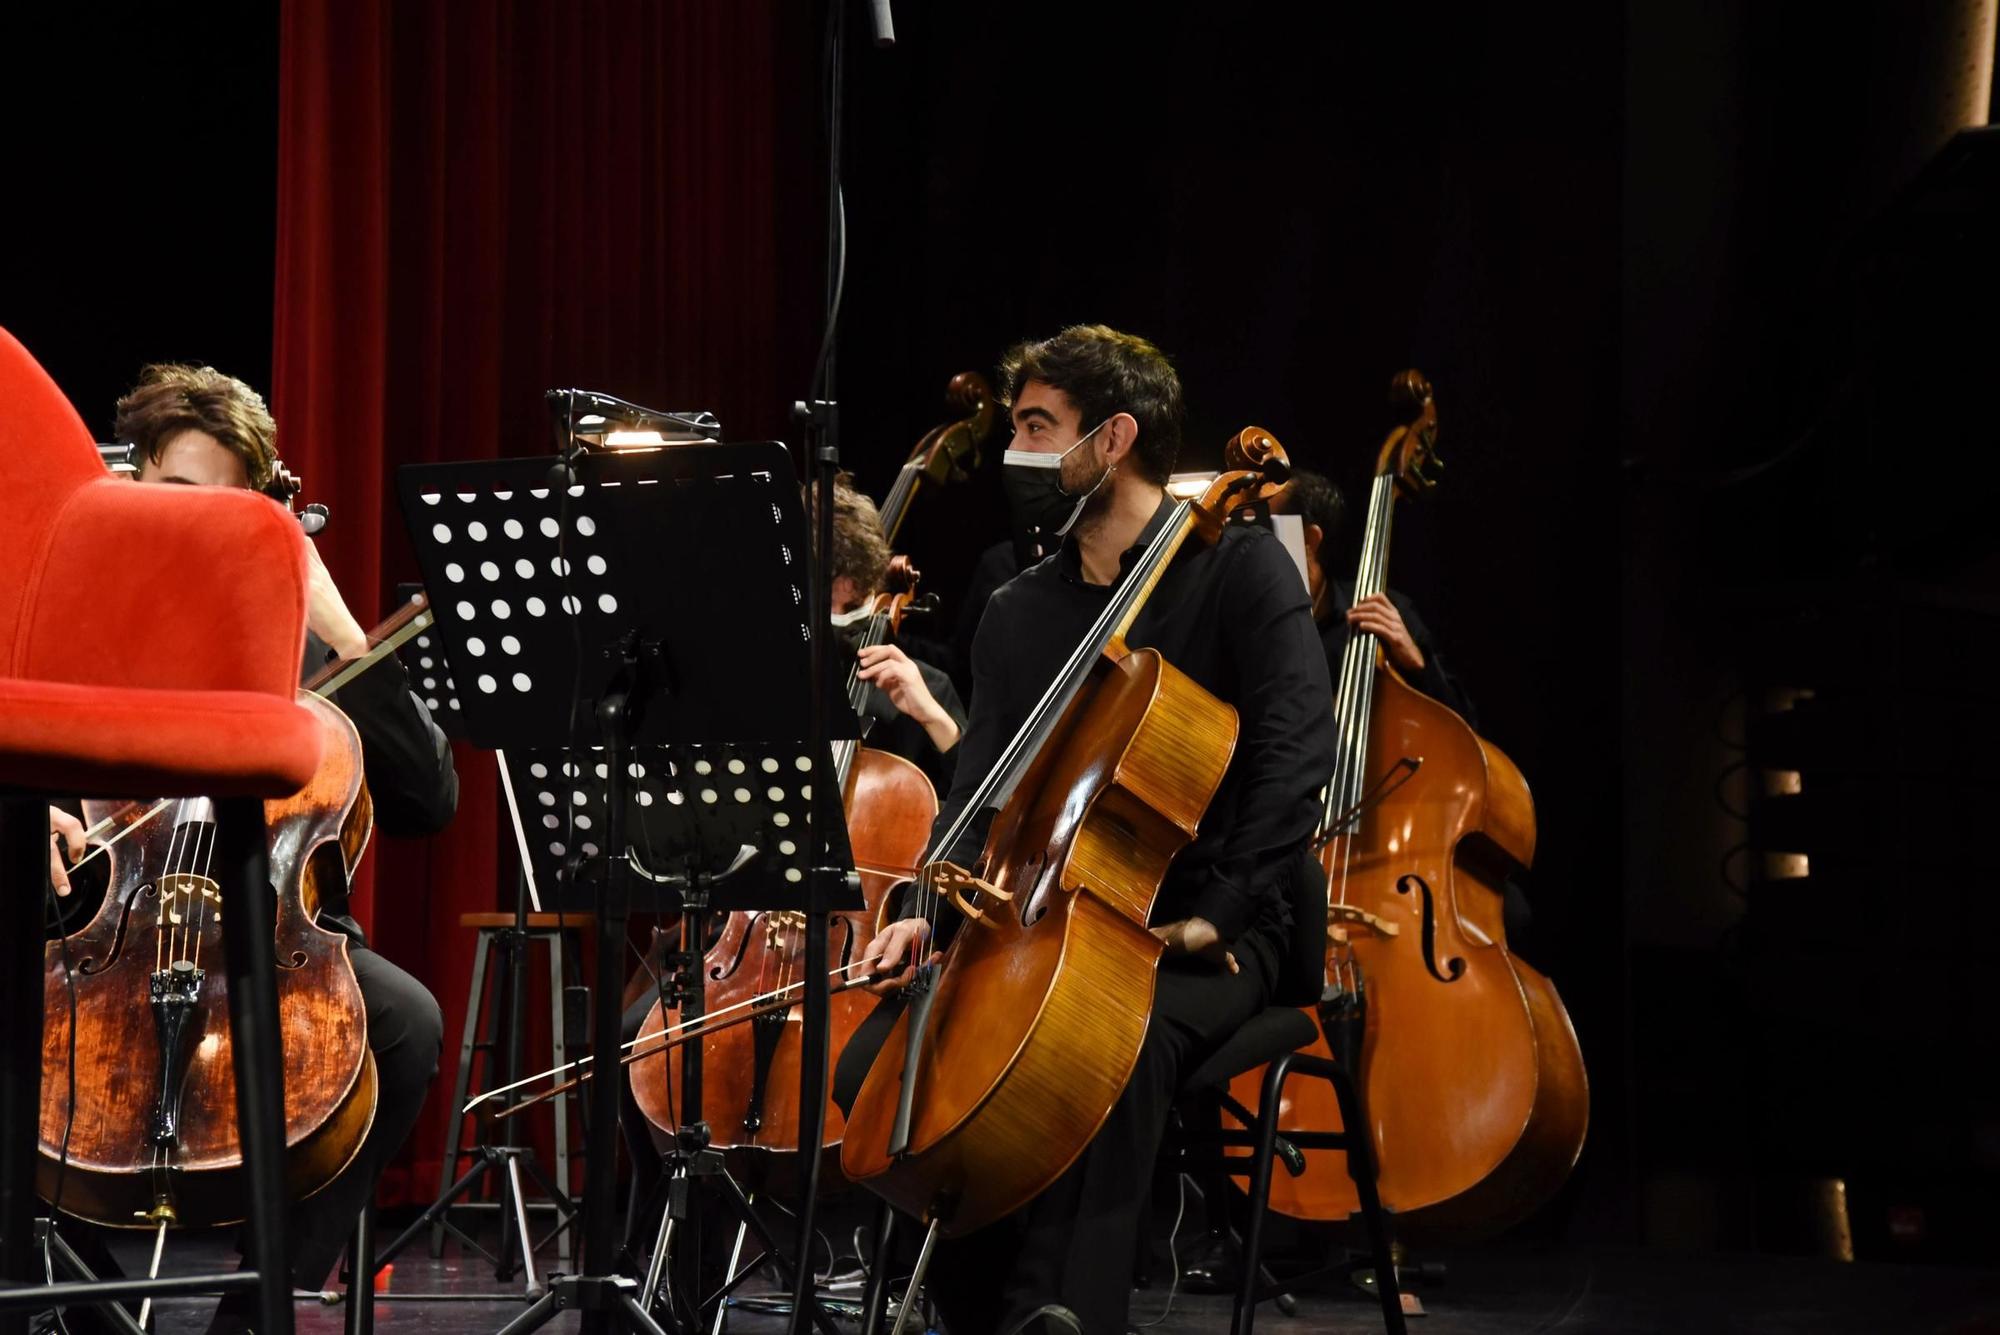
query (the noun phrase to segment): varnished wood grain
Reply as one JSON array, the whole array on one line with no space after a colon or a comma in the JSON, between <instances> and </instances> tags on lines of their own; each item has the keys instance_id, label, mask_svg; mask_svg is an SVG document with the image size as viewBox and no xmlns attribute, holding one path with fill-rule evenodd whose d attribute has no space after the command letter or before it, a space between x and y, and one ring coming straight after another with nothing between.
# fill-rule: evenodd
<instances>
[{"instance_id":1,"label":"varnished wood grain","mask_svg":"<svg viewBox=\"0 0 2000 1335\"><path fill-rule=\"evenodd\" d=\"M1354 927L1351 946L1366 983L1368 1001L1361 1079L1378 1153L1380 1195L1406 1237L1430 1228L1460 1233L1501 1228L1533 1211L1559 1187L1580 1151L1588 1117L1588 1090L1576 1037L1550 983L1506 949L1500 887L1507 872L1525 866L1534 846L1533 802L1517 767L1446 708L1379 667L1363 789L1407 759L1422 761L1414 773L1361 816L1355 833L1329 843L1324 858L1333 897L1396 926L1393 937ZM1360 1208L1341 1151L1311 1150L1305 1175L1273 1177L1271 1208L1297 1218L1341 1221ZM1280 1116L1281 1128L1338 1129L1341 1123L1335 1099L1322 1081L1289 1081ZM1404 878L1415 876L1433 889L1436 964L1464 960L1462 977L1442 982L1423 958L1423 903ZM1249 1108L1259 1105L1262 1068L1233 1081L1232 1093ZM1323 1039L1307 1050L1326 1055Z\"/></svg>"},{"instance_id":2,"label":"varnished wood grain","mask_svg":"<svg viewBox=\"0 0 2000 1335\"><path fill-rule=\"evenodd\" d=\"M147 991L160 946L160 883L164 873L213 873L202 846L176 839L170 810L111 849L111 888L99 913L68 941L77 996L76 1103L72 1121L67 1097L70 1015L60 942L47 946L38 1190L53 1193L66 1121L70 1122L63 1211L110 1226L143 1226L161 1178L153 1169L162 1158L147 1136L161 1060ZM345 849L365 847L368 832L351 827L357 812L365 816L359 739L351 723L332 704L303 693L299 702L318 716L324 738L321 770L299 794L265 803L271 866L279 882L276 937L288 1185L294 1198L316 1192L352 1158L374 1114L375 1080L364 1009L342 934L322 930L310 920L323 876L345 876ZM175 1206L183 1224L233 1223L245 1215L222 934L229 927L214 910L193 923L199 945L187 952L203 971L200 1020L184 1090L181 1140L168 1157ZM87 821L126 805L85 803ZM125 812L123 824L145 811L141 806Z\"/></svg>"},{"instance_id":3,"label":"varnished wood grain","mask_svg":"<svg viewBox=\"0 0 2000 1335\"><path fill-rule=\"evenodd\" d=\"M1187 844L1224 771L1235 736L1235 714L1148 650L1099 663L1094 682L1074 699L993 824L982 861L983 874L1013 898L987 903L987 922L962 925L949 950L921 1048L920 1082L908 1155L891 1161L886 1150L900 1091L907 1016L891 1032L850 1113L842 1164L849 1175L913 1214L936 1217L947 1235L968 1233L1032 1200L1084 1150L1124 1088L1147 1029L1160 944L1144 927L1160 880L1174 855Z\"/></svg>"}]
</instances>

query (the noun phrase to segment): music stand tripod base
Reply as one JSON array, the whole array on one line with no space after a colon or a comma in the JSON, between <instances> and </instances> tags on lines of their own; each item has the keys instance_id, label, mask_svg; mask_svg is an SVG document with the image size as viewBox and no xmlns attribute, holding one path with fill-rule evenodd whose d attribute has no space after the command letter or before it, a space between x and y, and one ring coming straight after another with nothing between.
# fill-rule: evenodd
<instances>
[{"instance_id":1,"label":"music stand tripod base","mask_svg":"<svg viewBox=\"0 0 2000 1335\"><path fill-rule=\"evenodd\" d=\"M548 909L596 910L598 939L593 1057L607 1064L592 1088L582 1276L552 1276L548 1292L506 1330L530 1331L563 1310L582 1310L585 1330L661 1329L637 1300L637 1282L610 1274L618 1248L616 1163L619 1113L620 963L633 898L661 911L680 911L682 890L703 889L716 909L803 909L822 896L828 908L859 909L861 897L827 893L821 849L846 884L853 868L827 747L808 747L826 703L811 674L807 547L802 508L785 448L775 444L681 446L638 455L591 454L574 461L574 485L549 486L550 459L411 465L398 471L403 514L439 616L435 628L455 675L468 739L510 753L531 824L528 854ZM825 1009L808 991L807 1032L824 1035ZM716 653L714 627L731 626L731 653ZM850 709L829 733L845 739L857 732Z\"/></svg>"}]
</instances>

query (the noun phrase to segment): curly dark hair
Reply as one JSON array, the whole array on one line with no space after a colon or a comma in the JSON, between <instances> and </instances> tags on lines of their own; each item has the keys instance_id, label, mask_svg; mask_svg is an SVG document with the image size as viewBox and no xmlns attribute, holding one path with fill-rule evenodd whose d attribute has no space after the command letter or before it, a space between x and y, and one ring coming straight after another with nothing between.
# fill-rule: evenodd
<instances>
[{"instance_id":1,"label":"curly dark hair","mask_svg":"<svg viewBox=\"0 0 2000 1335\"><path fill-rule=\"evenodd\" d=\"M242 460L251 488L261 490L270 483L277 460L275 423L261 396L245 382L212 368L180 364L158 364L145 367L137 385L118 402L114 429L117 441L133 444L138 456L157 464L164 444L187 429L203 431Z\"/></svg>"},{"instance_id":2,"label":"curly dark hair","mask_svg":"<svg viewBox=\"0 0 2000 1335\"><path fill-rule=\"evenodd\" d=\"M999 400L1010 411L1024 385L1034 380L1062 392L1081 413L1080 430L1087 430L1120 411L1131 414L1140 428L1134 447L1135 469L1147 480L1164 485L1171 474L1180 448L1184 410L1181 381L1167 357L1148 340L1101 325L1074 325L1047 339L1017 343L1004 354L999 369Z\"/></svg>"},{"instance_id":3,"label":"curly dark hair","mask_svg":"<svg viewBox=\"0 0 2000 1335\"><path fill-rule=\"evenodd\" d=\"M1336 543L1345 513L1346 501L1343 492L1323 474L1294 467L1290 479L1272 503L1273 513L1298 515L1308 524L1318 526L1323 532L1316 558L1331 578L1331 562L1336 554Z\"/></svg>"},{"instance_id":4,"label":"curly dark hair","mask_svg":"<svg viewBox=\"0 0 2000 1335\"><path fill-rule=\"evenodd\" d=\"M852 486L852 476L843 471L837 475L834 490L833 529L833 575L851 577L859 593L865 597L880 591L892 556L876 505L869 497ZM817 490L808 483L802 489L812 542L818 546Z\"/></svg>"}]
</instances>

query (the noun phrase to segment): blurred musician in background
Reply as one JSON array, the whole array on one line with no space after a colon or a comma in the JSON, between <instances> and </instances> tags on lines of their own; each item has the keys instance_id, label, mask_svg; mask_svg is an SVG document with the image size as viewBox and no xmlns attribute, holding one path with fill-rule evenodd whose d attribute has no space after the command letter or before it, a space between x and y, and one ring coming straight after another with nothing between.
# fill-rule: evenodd
<instances>
[{"instance_id":1,"label":"blurred musician in background","mask_svg":"<svg viewBox=\"0 0 2000 1335\"><path fill-rule=\"evenodd\" d=\"M444 1023L437 1002L421 982L371 948L342 894L321 907L318 924L348 936L350 958L365 1006L368 1041L377 1066L378 1096L373 1122L355 1158L332 1183L294 1208L288 1232L295 1287L321 1289L382 1173L408 1137L438 1069ZM137 386L118 403L116 438L134 445L139 483L265 488L277 465L275 422L255 389L210 367L159 365L146 368ZM448 742L411 689L402 663L390 654L354 678L330 698L357 727L377 830L391 836L417 837L437 833L457 811L458 782ZM302 679L336 658L356 658L368 651L368 639L309 541L308 629ZM71 928L87 921L105 891L105 860L93 858L72 884L68 865L86 854L82 825L73 810L53 809L52 879L59 894L72 899L63 916ZM208 1330L216 1335L248 1330L249 1295L225 1297Z\"/></svg>"}]
</instances>

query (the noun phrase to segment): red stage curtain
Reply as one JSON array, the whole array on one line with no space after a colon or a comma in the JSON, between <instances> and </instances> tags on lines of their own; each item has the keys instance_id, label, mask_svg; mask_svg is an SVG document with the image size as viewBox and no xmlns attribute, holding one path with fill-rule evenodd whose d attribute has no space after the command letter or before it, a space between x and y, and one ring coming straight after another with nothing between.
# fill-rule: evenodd
<instances>
[{"instance_id":1,"label":"red stage curtain","mask_svg":"<svg viewBox=\"0 0 2000 1335\"><path fill-rule=\"evenodd\" d=\"M789 400L802 394L817 328L817 201L813 194L814 9L764 0L679 4L632 0L555 4L524 0L287 0L282 13L273 401L284 456L333 515L320 549L363 623L376 617L397 580L417 577L392 490L398 464L549 452L543 390L578 384L660 407L714 409L734 439L780 436ZM434 1189L472 953L458 913L500 906L515 864L490 755L459 747L462 794L457 822L434 841L379 841L357 897L375 946L429 984L446 1014L445 1070L384 1201L424 1198Z\"/></svg>"}]
</instances>

